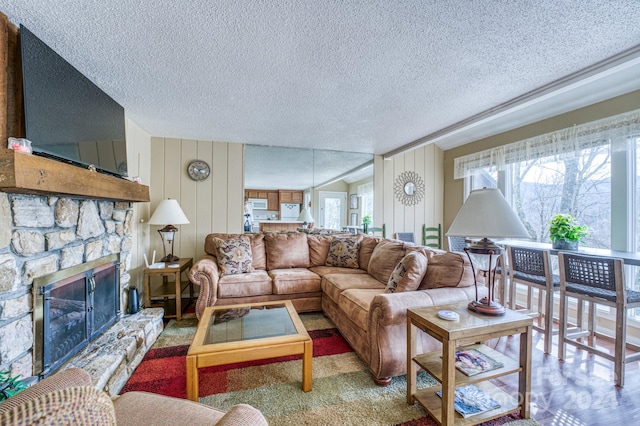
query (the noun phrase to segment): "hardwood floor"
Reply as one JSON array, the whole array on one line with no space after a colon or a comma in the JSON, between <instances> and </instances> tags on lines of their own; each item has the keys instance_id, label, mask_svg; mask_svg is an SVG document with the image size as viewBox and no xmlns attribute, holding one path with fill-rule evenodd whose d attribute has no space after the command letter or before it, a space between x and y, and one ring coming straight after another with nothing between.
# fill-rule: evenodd
<instances>
[{"instance_id":1,"label":"hardwood floor","mask_svg":"<svg viewBox=\"0 0 640 426\"><path fill-rule=\"evenodd\" d=\"M626 364L625 387L615 387L612 377L614 363L567 345L567 359L561 362L557 357L557 336L554 338L553 353L546 356L543 352L543 335L533 332L531 414L541 425L566 426L592 425L625 426L640 425L640 372L639 361ZM510 336L490 343L497 350L513 357L518 357L519 337ZM511 393L517 392L517 376L513 375L492 381ZM597 343L611 349L611 342L601 340Z\"/></svg>"}]
</instances>

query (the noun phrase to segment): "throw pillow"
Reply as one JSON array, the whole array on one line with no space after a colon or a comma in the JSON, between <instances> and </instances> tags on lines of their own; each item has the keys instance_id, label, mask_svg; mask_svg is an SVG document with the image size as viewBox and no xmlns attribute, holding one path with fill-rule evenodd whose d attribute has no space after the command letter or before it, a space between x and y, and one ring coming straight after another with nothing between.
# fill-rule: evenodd
<instances>
[{"instance_id":1,"label":"throw pillow","mask_svg":"<svg viewBox=\"0 0 640 426\"><path fill-rule=\"evenodd\" d=\"M418 251L411 251L397 264L390 276L385 291L387 293L413 291L417 289L421 282L427 270L427 259L425 255Z\"/></svg>"},{"instance_id":2,"label":"throw pillow","mask_svg":"<svg viewBox=\"0 0 640 426\"><path fill-rule=\"evenodd\" d=\"M251 246L249 238L244 236L236 238L225 239L217 238L213 238L213 242L216 248L218 265L222 276L253 272L252 261L252 255Z\"/></svg>"},{"instance_id":3,"label":"throw pillow","mask_svg":"<svg viewBox=\"0 0 640 426\"><path fill-rule=\"evenodd\" d=\"M345 238L333 237L330 244L325 264L326 266L343 267L357 269L359 268L359 256L360 238Z\"/></svg>"}]
</instances>

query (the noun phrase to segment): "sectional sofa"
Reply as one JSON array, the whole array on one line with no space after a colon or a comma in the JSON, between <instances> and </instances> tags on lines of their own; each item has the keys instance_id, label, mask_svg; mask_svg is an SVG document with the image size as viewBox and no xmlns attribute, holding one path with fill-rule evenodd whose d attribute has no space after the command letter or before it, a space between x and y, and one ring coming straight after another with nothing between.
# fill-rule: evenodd
<instances>
[{"instance_id":1,"label":"sectional sofa","mask_svg":"<svg viewBox=\"0 0 640 426\"><path fill-rule=\"evenodd\" d=\"M393 376L406 374L406 312L408 308L437 305L474 300L476 296L471 265L464 254L433 249L405 242L362 235L316 235L295 232L291 233L224 234L211 234L206 237L205 246L206 255L195 263L190 271L190 280L201 287L196 307L198 319L207 306L279 300L291 300L298 312L323 311L333 322L358 355L368 366L375 382L380 385L387 385ZM422 333L418 339L418 349L423 352L437 350L440 344L428 335Z\"/></svg>"}]
</instances>

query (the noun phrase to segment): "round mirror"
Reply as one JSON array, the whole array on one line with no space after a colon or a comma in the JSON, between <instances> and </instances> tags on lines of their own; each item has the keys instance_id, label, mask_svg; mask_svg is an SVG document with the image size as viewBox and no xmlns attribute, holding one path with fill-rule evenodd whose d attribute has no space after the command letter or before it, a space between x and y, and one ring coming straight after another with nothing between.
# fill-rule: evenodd
<instances>
[{"instance_id":1,"label":"round mirror","mask_svg":"<svg viewBox=\"0 0 640 426\"><path fill-rule=\"evenodd\" d=\"M414 195L416 188L415 184L412 182L407 182L404 186L404 193L410 196Z\"/></svg>"},{"instance_id":2,"label":"round mirror","mask_svg":"<svg viewBox=\"0 0 640 426\"><path fill-rule=\"evenodd\" d=\"M397 199L405 206L416 205L423 199L425 189L424 182L418 174L412 171L405 171L398 176L394 184L394 193Z\"/></svg>"}]
</instances>

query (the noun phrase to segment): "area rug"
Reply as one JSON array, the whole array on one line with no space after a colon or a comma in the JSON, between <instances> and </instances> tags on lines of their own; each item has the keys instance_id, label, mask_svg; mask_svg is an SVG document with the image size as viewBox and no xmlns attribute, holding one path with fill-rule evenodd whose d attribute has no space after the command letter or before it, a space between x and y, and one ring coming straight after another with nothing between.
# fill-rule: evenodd
<instances>
[{"instance_id":1,"label":"area rug","mask_svg":"<svg viewBox=\"0 0 640 426\"><path fill-rule=\"evenodd\" d=\"M313 341L313 391L306 393L301 390L302 361L299 356L283 357L262 361L238 363L220 367L210 367L199 370L200 402L224 411L239 403L247 403L259 409L266 417L270 425L380 425L431 426L437 424L417 404L410 406L406 404L406 376L395 377L389 386L381 387L374 384L366 367L330 321L321 314L302 314L301 317ZM181 398L186 398L185 358L197 324L195 318L187 318L180 322L170 321L151 350L147 354L121 392L146 391ZM538 423L521 420L517 413L482 424L487 425L503 425L518 421L514 426L526 426ZM421 371L418 378L418 388L433 386L436 380Z\"/></svg>"}]
</instances>

